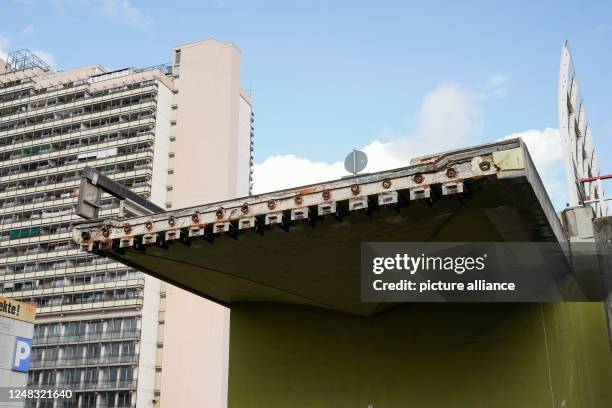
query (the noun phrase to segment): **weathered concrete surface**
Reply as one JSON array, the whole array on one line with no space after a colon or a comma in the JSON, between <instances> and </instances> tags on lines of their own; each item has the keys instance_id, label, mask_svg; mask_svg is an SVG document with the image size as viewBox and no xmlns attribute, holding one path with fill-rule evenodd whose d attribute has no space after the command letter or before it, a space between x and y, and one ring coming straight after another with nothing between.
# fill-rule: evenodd
<instances>
[{"instance_id":1,"label":"weathered concrete surface","mask_svg":"<svg viewBox=\"0 0 612 408\"><path fill-rule=\"evenodd\" d=\"M231 307L234 302L273 302L308 305L364 316L374 315L390 305L360 302L360 262L361 242L371 241L452 242L562 242L566 239L558 219L525 147L519 139L445 153L408 167L235 200L122 221L105 221L78 226L74 239L87 249L113 258L195 293ZM390 192L397 193L397 203L390 206L378 205L380 196ZM272 213L284 217L283 225L265 225L264 219ZM318 217L319 205L335 203L335 213ZM308 212L307 220L289 221L298 208ZM352 200L362 200L368 203L367 209L352 210ZM415 191L426 189L430 198L414 199ZM244 219L251 220L255 227L239 229ZM458 188L455 193L445 193L449 182ZM229 232L218 233L217 227ZM193 231L204 235L193 236Z\"/></svg>"}]
</instances>

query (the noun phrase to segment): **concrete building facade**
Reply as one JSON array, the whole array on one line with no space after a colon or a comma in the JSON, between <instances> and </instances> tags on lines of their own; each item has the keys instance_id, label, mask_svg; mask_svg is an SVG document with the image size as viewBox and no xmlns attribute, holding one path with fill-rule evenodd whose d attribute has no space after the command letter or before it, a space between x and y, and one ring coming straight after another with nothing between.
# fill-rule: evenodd
<instances>
[{"instance_id":1,"label":"concrete building facade","mask_svg":"<svg viewBox=\"0 0 612 408\"><path fill-rule=\"evenodd\" d=\"M0 296L0 385L0 408L19 408L24 407L25 401L20 394L27 385L27 374L31 357L33 326L35 315L35 306L20 302Z\"/></svg>"},{"instance_id":2,"label":"concrete building facade","mask_svg":"<svg viewBox=\"0 0 612 408\"><path fill-rule=\"evenodd\" d=\"M158 407L165 393L170 394L189 377L177 372L167 358L185 351L177 330L190 330L192 324L187 317L172 322L176 330L165 330L167 304L188 302L203 308L207 302L116 262L85 254L70 241L70 227L80 218L74 214L82 168L93 167L164 208L177 208L210 197L249 194L253 113L248 95L240 89L239 52L234 45L208 40L174 48L172 63L143 69L130 68L108 71L99 64L55 73L44 62L26 51L11 53L7 61L0 61L0 294L34 304L38 310L28 382L32 387L54 385L75 390L79 395L70 407ZM102 216L119 213L118 202L105 194L102 199ZM192 177L193 173L216 174L209 184L191 185L202 178ZM31 401L29 406L41 406L41 402Z\"/></svg>"}]
</instances>

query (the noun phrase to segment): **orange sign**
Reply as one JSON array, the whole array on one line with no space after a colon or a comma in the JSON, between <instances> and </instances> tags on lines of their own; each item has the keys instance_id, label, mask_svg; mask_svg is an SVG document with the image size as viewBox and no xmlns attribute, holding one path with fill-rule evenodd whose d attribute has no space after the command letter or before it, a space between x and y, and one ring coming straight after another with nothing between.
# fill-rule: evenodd
<instances>
[{"instance_id":1,"label":"orange sign","mask_svg":"<svg viewBox=\"0 0 612 408\"><path fill-rule=\"evenodd\" d=\"M25 322L34 323L36 309L34 305L10 299L0 296L0 316L20 320Z\"/></svg>"}]
</instances>

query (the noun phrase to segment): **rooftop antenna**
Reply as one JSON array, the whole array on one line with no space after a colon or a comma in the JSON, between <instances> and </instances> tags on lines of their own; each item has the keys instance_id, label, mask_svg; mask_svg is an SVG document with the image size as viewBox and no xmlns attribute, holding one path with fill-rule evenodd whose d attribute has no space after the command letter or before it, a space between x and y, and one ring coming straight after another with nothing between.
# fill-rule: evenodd
<instances>
[{"instance_id":1,"label":"rooftop antenna","mask_svg":"<svg viewBox=\"0 0 612 408\"><path fill-rule=\"evenodd\" d=\"M367 155L362 151L356 149L352 149L354 150L346 156L344 163L345 169L350 173L354 175L364 170L367 165L368 161Z\"/></svg>"}]
</instances>

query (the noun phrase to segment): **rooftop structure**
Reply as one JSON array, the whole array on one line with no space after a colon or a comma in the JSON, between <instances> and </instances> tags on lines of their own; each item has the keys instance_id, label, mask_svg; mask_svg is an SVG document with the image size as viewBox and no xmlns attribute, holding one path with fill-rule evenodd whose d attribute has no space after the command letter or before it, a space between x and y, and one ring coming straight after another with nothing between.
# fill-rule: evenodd
<instances>
[{"instance_id":1,"label":"rooftop structure","mask_svg":"<svg viewBox=\"0 0 612 408\"><path fill-rule=\"evenodd\" d=\"M45 71L49 71L51 66L41 58L27 49L24 49L11 52L7 55L7 65L13 70L23 70L37 67Z\"/></svg>"},{"instance_id":2,"label":"rooftop structure","mask_svg":"<svg viewBox=\"0 0 612 408\"><path fill-rule=\"evenodd\" d=\"M585 105L574 68L568 42L562 48L559 76L558 97L559 127L563 145L566 176L568 187L569 207L575 207L586 203L593 208L598 217L608 215L608 202L611 198L606 198L603 184L603 180L612 178L612 176L601 176L598 158L592 135L592 130L588 123Z\"/></svg>"},{"instance_id":3,"label":"rooftop structure","mask_svg":"<svg viewBox=\"0 0 612 408\"><path fill-rule=\"evenodd\" d=\"M277 301L312 305L360 315L371 315L380 305L360 303L356 272L359 264L360 241L389 241L541 241L564 242L567 238L521 139L517 139L415 159L410 167L370 174L353 176L339 180L126 220L107 220L94 224L78 225L73 232L73 239L83 248L119 260L230 307L233 302L260 301ZM255 270L246 266L252 263L268 266ZM231 256L238 250L242 257Z\"/></svg>"}]
</instances>

